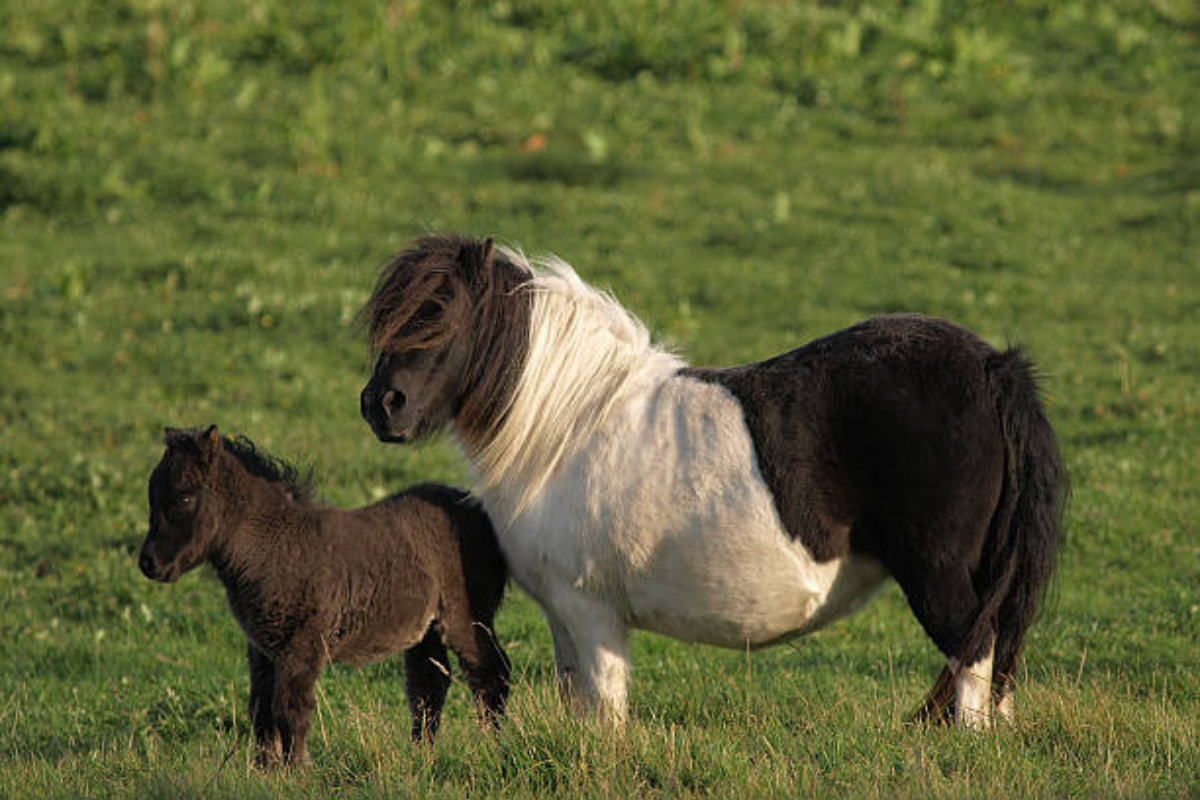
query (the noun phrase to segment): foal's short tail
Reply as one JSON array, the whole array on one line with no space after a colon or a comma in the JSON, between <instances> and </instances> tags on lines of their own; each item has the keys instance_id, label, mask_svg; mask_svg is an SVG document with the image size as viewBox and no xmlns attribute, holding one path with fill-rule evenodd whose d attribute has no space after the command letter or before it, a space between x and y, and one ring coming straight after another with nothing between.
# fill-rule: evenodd
<instances>
[{"instance_id":1,"label":"foal's short tail","mask_svg":"<svg viewBox=\"0 0 1200 800\"><path fill-rule=\"evenodd\" d=\"M993 696L998 698L1012 687L1023 640L1053 575L1062 538L1062 513L1070 489L1055 435L1041 405L1033 366L1016 347L989 356L985 364L986 377L1000 418L1005 454L1005 471L1001 494L990 525L981 572L982 601L980 611L959 648L957 661L964 666L986 654L990 636L995 632ZM918 719L940 718L953 695L953 674L947 668L916 715Z\"/></svg>"}]
</instances>

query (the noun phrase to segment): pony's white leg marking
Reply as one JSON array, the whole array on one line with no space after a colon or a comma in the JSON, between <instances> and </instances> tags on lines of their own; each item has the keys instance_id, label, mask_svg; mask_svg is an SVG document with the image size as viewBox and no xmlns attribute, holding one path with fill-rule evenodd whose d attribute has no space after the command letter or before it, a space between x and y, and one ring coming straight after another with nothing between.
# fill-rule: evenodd
<instances>
[{"instance_id":1,"label":"pony's white leg marking","mask_svg":"<svg viewBox=\"0 0 1200 800\"><path fill-rule=\"evenodd\" d=\"M591 597L575 594L557 598L554 608L555 621L551 625L554 636L556 658L564 659L558 664L560 687L565 689L572 704L592 712L600 719L619 726L625 722L627 715L627 687L629 674L628 647L628 629L617 613L607 605Z\"/></svg>"},{"instance_id":2,"label":"pony's white leg marking","mask_svg":"<svg viewBox=\"0 0 1200 800\"><path fill-rule=\"evenodd\" d=\"M974 729L984 729L990 726L990 710L994 645L990 644L984 656L973 664L964 665L956 671L955 682L955 724ZM958 666L956 659L951 659L951 670Z\"/></svg>"}]
</instances>

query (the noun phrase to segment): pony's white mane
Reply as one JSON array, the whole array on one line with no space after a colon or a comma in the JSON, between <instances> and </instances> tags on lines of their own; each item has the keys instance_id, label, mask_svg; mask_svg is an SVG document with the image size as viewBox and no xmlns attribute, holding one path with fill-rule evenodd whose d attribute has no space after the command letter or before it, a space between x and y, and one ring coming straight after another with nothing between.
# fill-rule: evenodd
<instances>
[{"instance_id":1,"label":"pony's white mane","mask_svg":"<svg viewBox=\"0 0 1200 800\"><path fill-rule=\"evenodd\" d=\"M553 256L528 260L522 253L504 249L506 257L529 270L533 277L518 290L532 293L528 348L524 365L502 425L482 448L466 448L475 467L478 489L502 505L489 504L489 511L500 515L495 524L505 527L524 511L567 455L586 445L589 439L637 388L655 382L684 366L681 359L651 342L648 330L611 295L586 284L567 263Z\"/></svg>"}]
</instances>

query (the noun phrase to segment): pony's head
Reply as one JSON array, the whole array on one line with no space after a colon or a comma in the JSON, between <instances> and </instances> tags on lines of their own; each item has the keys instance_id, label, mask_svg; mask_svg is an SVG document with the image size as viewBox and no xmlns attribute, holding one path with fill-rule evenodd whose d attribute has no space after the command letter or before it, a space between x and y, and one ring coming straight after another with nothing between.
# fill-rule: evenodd
<instances>
[{"instance_id":1,"label":"pony's head","mask_svg":"<svg viewBox=\"0 0 1200 800\"><path fill-rule=\"evenodd\" d=\"M382 442L406 443L434 433L453 421L466 436L486 437L501 420L522 364L528 331L528 301L516 291L530 276L527 270L494 246L493 242L452 235L423 236L386 265L360 317L368 332L369 347L376 361L373 374L361 392L360 405L363 418Z\"/></svg>"},{"instance_id":2,"label":"pony's head","mask_svg":"<svg viewBox=\"0 0 1200 800\"><path fill-rule=\"evenodd\" d=\"M149 530L139 556L138 566L148 578L169 583L201 563L207 558L219 524L221 502L215 479L216 465L222 450L221 438L214 424L201 433L167 428L164 435L166 451L149 479Z\"/></svg>"}]
</instances>

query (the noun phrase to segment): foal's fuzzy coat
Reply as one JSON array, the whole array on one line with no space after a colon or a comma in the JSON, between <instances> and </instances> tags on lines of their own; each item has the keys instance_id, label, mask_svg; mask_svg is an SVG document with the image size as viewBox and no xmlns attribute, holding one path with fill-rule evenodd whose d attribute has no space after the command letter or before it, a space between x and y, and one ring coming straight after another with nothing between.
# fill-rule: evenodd
<instances>
[{"instance_id":1,"label":"foal's fuzzy coat","mask_svg":"<svg viewBox=\"0 0 1200 800\"><path fill-rule=\"evenodd\" d=\"M508 662L491 630L504 591L507 570L487 514L465 491L425 484L349 512L311 503L308 487L297 482L295 470L258 452L249 441L224 439L213 425L201 433L167 429L166 452L149 480L150 528L138 564L147 577L168 583L203 562L211 562L226 590L231 609L246 635L251 680L250 711L261 765L302 761L313 709L315 680L326 662L361 664L403 650L414 740L435 735L450 679L446 644L456 653L484 718L493 722L504 712L509 676Z\"/></svg>"}]
</instances>

